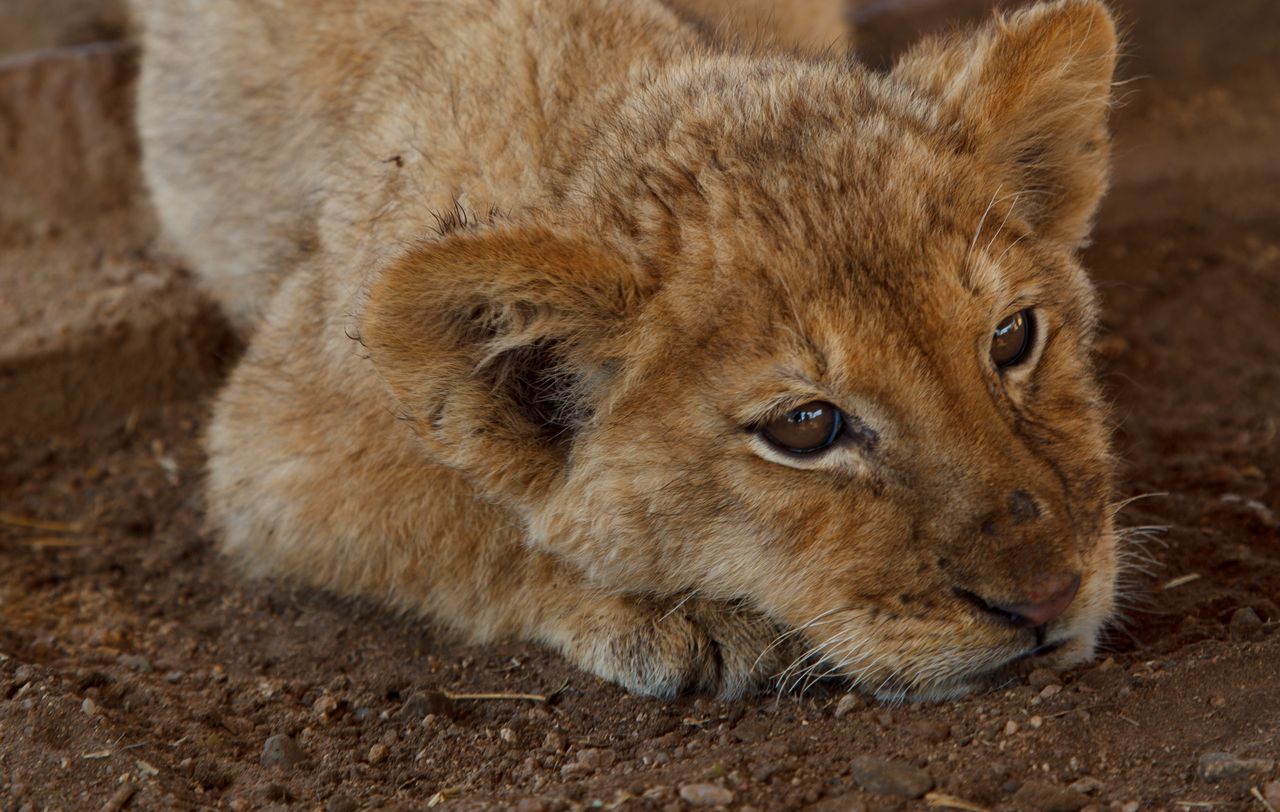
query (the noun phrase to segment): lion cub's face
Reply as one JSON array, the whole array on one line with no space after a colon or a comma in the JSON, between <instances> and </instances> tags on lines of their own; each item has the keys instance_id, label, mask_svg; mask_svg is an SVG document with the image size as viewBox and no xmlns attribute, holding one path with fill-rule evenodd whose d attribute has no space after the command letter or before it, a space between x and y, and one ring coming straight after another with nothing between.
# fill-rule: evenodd
<instances>
[{"instance_id":1,"label":"lion cub's face","mask_svg":"<svg viewBox=\"0 0 1280 812\"><path fill-rule=\"evenodd\" d=\"M1096 2L1067 2L1018 15L970 40L922 45L887 79L831 65L696 65L666 86L639 92L617 120L553 224L505 226L447 237L404 257L373 289L363 323L371 353L435 452L473 475L483 491L515 508L528 522L532 541L560 553L607 587L744 601L799 632L811 653L796 675L847 675L885 696L943 696L988 683L1014 664L1044 657L1063 664L1089 655L1112 609L1116 567L1109 498L1112 467L1089 352L1096 309L1093 291L1074 257L1105 182L1105 120L1115 43L1110 19Z\"/></svg>"}]
</instances>

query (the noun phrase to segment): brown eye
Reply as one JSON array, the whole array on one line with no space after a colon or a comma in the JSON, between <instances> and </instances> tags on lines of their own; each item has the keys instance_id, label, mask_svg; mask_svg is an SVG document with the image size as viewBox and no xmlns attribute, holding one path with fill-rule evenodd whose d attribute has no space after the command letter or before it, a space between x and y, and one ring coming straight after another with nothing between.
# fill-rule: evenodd
<instances>
[{"instance_id":1,"label":"brown eye","mask_svg":"<svg viewBox=\"0 0 1280 812\"><path fill-rule=\"evenodd\" d=\"M1008 317L996 327L991 344L991 357L996 367L1001 369L1011 367L1024 360L1032 347L1034 331L1034 320L1030 310L1022 310Z\"/></svg>"},{"instance_id":2,"label":"brown eye","mask_svg":"<svg viewBox=\"0 0 1280 812\"><path fill-rule=\"evenodd\" d=\"M762 433L766 440L778 447L789 452L801 454L813 453L827 448L839 438L843 428L843 416L837 408L828 402L814 401L792 410L764 426Z\"/></svg>"}]
</instances>

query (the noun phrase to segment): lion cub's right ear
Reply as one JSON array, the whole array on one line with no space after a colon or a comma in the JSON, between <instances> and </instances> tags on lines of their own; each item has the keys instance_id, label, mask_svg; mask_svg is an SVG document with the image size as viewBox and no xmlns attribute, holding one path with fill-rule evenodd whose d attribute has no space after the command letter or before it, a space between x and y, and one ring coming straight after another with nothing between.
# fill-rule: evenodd
<instances>
[{"instance_id":1,"label":"lion cub's right ear","mask_svg":"<svg viewBox=\"0 0 1280 812\"><path fill-rule=\"evenodd\" d=\"M1111 85L1117 58L1116 27L1105 3L1095 0L1058 0L1010 13L967 36L927 39L908 52L894 68L894 76L936 98L945 125L986 165L994 192L1010 195L1015 213L1042 236L1073 250L1087 237L1092 217L1108 181L1110 144L1107 121L1112 102Z\"/></svg>"},{"instance_id":2,"label":"lion cub's right ear","mask_svg":"<svg viewBox=\"0 0 1280 812\"><path fill-rule=\"evenodd\" d=\"M556 486L578 428L590 418L616 359L624 331L650 291L646 277L600 246L538 226L505 226L456 233L417 246L396 259L374 279L359 319L361 336L370 358L435 456L466 474L490 497L515 507L532 506Z\"/></svg>"}]
</instances>

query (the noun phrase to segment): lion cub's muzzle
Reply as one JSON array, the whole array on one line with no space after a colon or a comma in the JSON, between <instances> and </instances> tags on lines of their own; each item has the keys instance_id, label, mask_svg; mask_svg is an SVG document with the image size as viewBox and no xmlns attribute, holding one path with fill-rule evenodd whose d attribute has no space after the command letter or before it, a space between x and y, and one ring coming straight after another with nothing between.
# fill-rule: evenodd
<instances>
[{"instance_id":1,"label":"lion cub's muzzle","mask_svg":"<svg viewBox=\"0 0 1280 812\"><path fill-rule=\"evenodd\" d=\"M1027 628L1035 631L1037 642L1043 645L1046 627L1068 611L1080 590L1082 579L1082 561L1075 540L1075 533L1064 511L1046 509L1043 502L1022 489L1015 489L1007 496L1000 510L982 515L964 536L972 547L962 552L954 547L946 552L953 554L959 566L951 568L952 592L977 610L978 616L993 623L1012 628Z\"/></svg>"}]
</instances>

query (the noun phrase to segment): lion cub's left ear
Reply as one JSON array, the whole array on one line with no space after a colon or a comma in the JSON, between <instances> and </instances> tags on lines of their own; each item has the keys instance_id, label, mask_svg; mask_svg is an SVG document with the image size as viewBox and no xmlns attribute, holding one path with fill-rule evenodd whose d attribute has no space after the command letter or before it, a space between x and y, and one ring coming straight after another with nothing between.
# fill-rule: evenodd
<instances>
[{"instance_id":1,"label":"lion cub's left ear","mask_svg":"<svg viewBox=\"0 0 1280 812\"><path fill-rule=\"evenodd\" d=\"M606 249L585 239L538 226L501 226L455 233L408 250L378 274L369 290L359 318L360 335L372 361L435 458L465 473L488 497L518 509L537 505L557 486L578 429L589 420L602 392L625 329L649 293L646 277Z\"/></svg>"},{"instance_id":2,"label":"lion cub's left ear","mask_svg":"<svg viewBox=\"0 0 1280 812\"><path fill-rule=\"evenodd\" d=\"M974 150L1000 186L1002 197L1017 195L1013 210L1044 237L1074 249L1087 238L1094 212L1107 185L1110 144L1107 121L1112 101L1111 84L1118 56L1115 23L1105 4L1096 0L1058 0L998 18L970 38L926 41L908 53L895 68L895 76L939 96L944 119L951 121L965 147Z\"/></svg>"}]
</instances>

